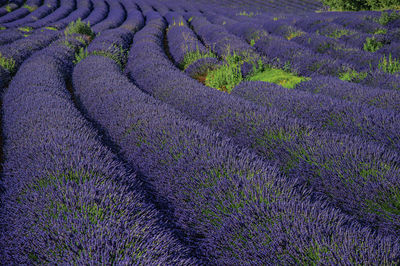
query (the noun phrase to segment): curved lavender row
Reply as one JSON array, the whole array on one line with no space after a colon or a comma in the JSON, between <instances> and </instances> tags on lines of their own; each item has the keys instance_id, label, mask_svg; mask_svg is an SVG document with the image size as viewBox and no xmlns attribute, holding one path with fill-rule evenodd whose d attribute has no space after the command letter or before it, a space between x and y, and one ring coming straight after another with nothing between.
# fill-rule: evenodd
<instances>
[{"instance_id":1,"label":"curved lavender row","mask_svg":"<svg viewBox=\"0 0 400 266\"><path fill-rule=\"evenodd\" d=\"M100 124L120 147L123 155L130 162L138 167L159 194L160 205L166 200L172 205L177 222L192 236L196 234L201 249L210 260L211 264L224 265L254 265L284 263L309 262L335 264L347 259L372 263L382 261L389 263L400 254L398 248L391 238L377 237L328 206L318 201L311 204L308 192L304 191L302 195L292 193L294 183L289 183L272 167L245 150L238 149L228 140L212 132L207 128L186 118L180 113L144 94L124 77L115 63L111 59L97 56L89 56L78 64L74 70L73 81L77 95L90 117ZM142 47L149 46L145 39L153 34L151 27L158 27L157 22L147 20L146 27L135 36L135 42L142 42ZM306 253L311 249L321 257L313 258ZM361 242L370 247L366 249L360 249ZM327 250L326 254L319 253L318 249ZM362 254L356 254L359 250ZM345 225L350 222L351 226Z\"/></svg>"},{"instance_id":2,"label":"curved lavender row","mask_svg":"<svg viewBox=\"0 0 400 266\"><path fill-rule=\"evenodd\" d=\"M119 2L116 2L112 0L107 2L109 6L109 11L107 17L102 21L97 24L93 27L92 28L93 32L96 33L96 34L108 29L115 28L122 24L126 18L126 14L125 10Z\"/></svg>"},{"instance_id":3,"label":"curved lavender row","mask_svg":"<svg viewBox=\"0 0 400 266\"><path fill-rule=\"evenodd\" d=\"M48 30L43 31L45 32L39 32L32 35L26 38L17 40L11 43L0 47L0 52L5 58L9 59L13 59L15 63L14 69L18 69L18 68L27 57L28 57L35 51L43 48L62 35L61 33Z\"/></svg>"},{"instance_id":4,"label":"curved lavender row","mask_svg":"<svg viewBox=\"0 0 400 266\"><path fill-rule=\"evenodd\" d=\"M1 46L12 42L22 38L23 36L24 38L24 33L21 31L17 29L6 29L0 31L0 44Z\"/></svg>"},{"instance_id":5,"label":"curved lavender row","mask_svg":"<svg viewBox=\"0 0 400 266\"><path fill-rule=\"evenodd\" d=\"M45 0L42 5L32 12L27 16L21 19L9 23L3 24L3 26L10 27L17 27L40 20L41 19L53 12L58 6L58 1L56 0Z\"/></svg>"},{"instance_id":6,"label":"curved lavender row","mask_svg":"<svg viewBox=\"0 0 400 266\"><path fill-rule=\"evenodd\" d=\"M232 94L266 107L274 107L280 110L289 112L293 117L299 118L317 127L352 136L360 136L364 139L375 141L396 150L400 150L400 114L393 111L380 109L363 105L358 103L352 103L344 100L334 99L328 96L308 92L294 89L287 89L275 84L271 83L257 81L251 82L241 82L232 90Z\"/></svg>"},{"instance_id":7,"label":"curved lavender row","mask_svg":"<svg viewBox=\"0 0 400 266\"><path fill-rule=\"evenodd\" d=\"M107 17L109 10L109 4L103 0L92 0L93 6L93 10L91 11L89 16L82 20L85 23L90 23L90 25L94 25L105 19Z\"/></svg>"},{"instance_id":8,"label":"curved lavender row","mask_svg":"<svg viewBox=\"0 0 400 266\"><path fill-rule=\"evenodd\" d=\"M187 53L199 51L202 54L207 54L208 50L200 41L190 28L188 27L186 22L184 18L177 13L170 12L165 15L170 26L167 29L167 38L169 50L175 62L179 65L183 66L185 56Z\"/></svg>"},{"instance_id":9,"label":"curved lavender row","mask_svg":"<svg viewBox=\"0 0 400 266\"><path fill-rule=\"evenodd\" d=\"M74 0L62 0L64 1L60 1L60 6L53 12L47 16L38 21L26 24L25 26L34 28L34 29L46 26L51 26L50 24L62 19L69 15L72 11L73 12L76 6Z\"/></svg>"},{"instance_id":10,"label":"curved lavender row","mask_svg":"<svg viewBox=\"0 0 400 266\"><path fill-rule=\"evenodd\" d=\"M28 9L22 6L23 7L20 6L19 8L15 9L8 13L3 16L0 17L0 23L6 23L14 21L22 18L29 14L30 12ZM41 0L27 0L26 3L28 5L32 4L33 5L36 7L38 2L40 6L40 4Z\"/></svg>"},{"instance_id":11,"label":"curved lavender row","mask_svg":"<svg viewBox=\"0 0 400 266\"><path fill-rule=\"evenodd\" d=\"M153 8L162 16L165 16L169 11L170 13L170 11L166 5L162 2L155 1L151 3Z\"/></svg>"},{"instance_id":12,"label":"curved lavender row","mask_svg":"<svg viewBox=\"0 0 400 266\"><path fill-rule=\"evenodd\" d=\"M76 7L68 14L64 17L52 23L47 24L46 26L54 27L58 29L62 29L66 27L70 22L75 21L78 19L83 19L90 15L92 11L92 1L90 0L79 0L81 1L77 1Z\"/></svg>"},{"instance_id":13,"label":"curved lavender row","mask_svg":"<svg viewBox=\"0 0 400 266\"><path fill-rule=\"evenodd\" d=\"M229 33L222 26L213 24L208 22L206 18L198 16L193 16L190 23L193 28L195 33L199 35L207 46L211 48L214 52L220 56L226 55L228 48L231 51L235 51L238 53L247 53L257 58L257 56L250 45L246 43L236 36Z\"/></svg>"},{"instance_id":14,"label":"curved lavender row","mask_svg":"<svg viewBox=\"0 0 400 266\"><path fill-rule=\"evenodd\" d=\"M2 198L1 220L0 250L3 263L10 264L128 264L163 264L198 265L198 261L188 256L188 252L165 227L158 211L150 204L146 203L146 198L134 174L130 173L116 160L114 155L102 145L93 129L75 108L67 91L65 81L72 69L71 63L75 51L59 43L36 55L25 63L15 77L18 85L11 84L4 96L4 134L6 138L5 149L6 161L4 165L4 185L6 191ZM31 82L29 77L33 76L40 67L44 81L51 84L42 86L39 79Z\"/></svg>"},{"instance_id":15,"label":"curved lavender row","mask_svg":"<svg viewBox=\"0 0 400 266\"><path fill-rule=\"evenodd\" d=\"M190 64L184 71L187 75L193 78L199 77L200 76L207 72L208 69L212 69L217 66L221 64L221 62L216 58L208 57L210 58L202 58Z\"/></svg>"},{"instance_id":16,"label":"curved lavender row","mask_svg":"<svg viewBox=\"0 0 400 266\"><path fill-rule=\"evenodd\" d=\"M272 108L267 109L239 98L205 86L190 78L179 70L169 61L160 45L163 36L162 31L165 24L160 20L158 27L151 30L152 38L145 42L132 45L126 69L128 74L140 88L160 100L170 104L190 117L233 138L237 145L251 148L267 159L276 160L280 167L290 176L301 178L304 182L317 191L325 194L333 202L359 219L380 230L398 234L399 220L395 208L385 212L385 204L391 204L400 186L397 178L400 174L399 164L400 158L398 154L359 138L346 135L340 135L314 127L301 120L292 120L288 114ZM139 31L134 39L140 38L147 31ZM354 196L353 190L361 191ZM380 189L374 186L379 181ZM380 177L376 182L376 175ZM381 210L385 215L380 215ZM375 194L381 194L378 198Z\"/></svg>"},{"instance_id":17,"label":"curved lavender row","mask_svg":"<svg viewBox=\"0 0 400 266\"><path fill-rule=\"evenodd\" d=\"M337 78L325 76L321 76L319 77L314 77L310 80L302 82L296 85L296 89L315 93L319 93L344 100L354 102L358 102L362 104L391 110L400 113L400 92L393 90L386 90L378 88L373 88L354 83L343 81Z\"/></svg>"}]
</instances>

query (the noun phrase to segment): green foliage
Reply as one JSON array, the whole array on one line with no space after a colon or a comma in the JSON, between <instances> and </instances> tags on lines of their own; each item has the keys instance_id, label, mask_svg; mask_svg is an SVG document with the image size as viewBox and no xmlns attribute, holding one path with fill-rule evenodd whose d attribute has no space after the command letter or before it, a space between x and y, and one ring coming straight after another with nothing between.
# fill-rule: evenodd
<instances>
[{"instance_id":1,"label":"green foliage","mask_svg":"<svg viewBox=\"0 0 400 266\"><path fill-rule=\"evenodd\" d=\"M9 71L10 74L13 74L15 71L15 60L12 58L5 58L0 52L0 66L1 66L5 69Z\"/></svg>"},{"instance_id":2,"label":"green foliage","mask_svg":"<svg viewBox=\"0 0 400 266\"><path fill-rule=\"evenodd\" d=\"M262 71L255 74L254 74L248 78L248 80L255 81L260 81L274 83L286 88L293 88L299 83L303 81L310 80L310 78L301 77L297 76L292 73L285 71L281 69L276 69L268 67Z\"/></svg>"},{"instance_id":3,"label":"green foliage","mask_svg":"<svg viewBox=\"0 0 400 266\"><path fill-rule=\"evenodd\" d=\"M17 28L21 31L26 32L30 32L34 29L31 27L25 26L26 27L21 27Z\"/></svg>"},{"instance_id":4,"label":"green foliage","mask_svg":"<svg viewBox=\"0 0 400 266\"><path fill-rule=\"evenodd\" d=\"M8 29L6 27L2 26L0 26L0 30L3 30Z\"/></svg>"},{"instance_id":5,"label":"green foliage","mask_svg":"<svg viewBox=\"0 0 400 266\"><path fill-rule=\"evenodd\" d=\"M95 51L92 53L91 54L95 55L99 55L107 57L115 61L120 67L122 70L125 66L128 58L128 51L121 46L123 45L118 46L114 44L113 44L105 51Z\"/></svg>"},{"instance_id":6,"label":"green foliage","mask_svg":"<svg viewBox=\"0 0 400 266\"><path fill-rule=\"evenodd\" d=\"M65 36L68 36L74 34L81 34L89 36L92 40L95 36L95 34L92 30L90 26L90 22L89 22L86 24L82 22L80 18L77 21L69 23L67 27L64 31Z\"/></svg>"},{"instance_id":7,"label":"green foliage","mask_svg":"<svg viewBox=\"0 0 400 266\"><path fill-rule=\"evenodd\" d=\"M339 78L342 80L352 82L356 82L356 83L360 82L364 79L366 78L367 74L366 72L360 72L360 73L352 69L348 70L339 74Z\"/></svg>"},{"instance_id":8,"label":"green foliage","mask_svg":"<svg viewBox=\"0 0 400 266\"><path fill-rule=\"evenodd\" d=\"M331 10L340 11L349 11L370 10L393 9L398 8L400 4L398 0L322 0L323 4L330 7Z\"/></svg>"},{"instance_id":9,"label":"green foliage","mask_svg":"<svg viewBox=\"0 0 400 266\"><path fill-rule=\"evenodd\" d=\"M211 50L210 50L206 53L201 52L197 46L195 51L185 53L184 59L180 67L183 69L186 69L189 65L198 60L202 58L207 58L212 57L216 58L216 55L211 52Z\"/></svg>"},{"instance_id":10,"label":"green foliage","mask_svg":"<svg viewBox=\"0 0 400 266\"><path fill-rule=\"evenodd\" d=\"M56 27L48 26L46 27L45 28L45 29L57 31L58 29Z\"/></svg>"},{"instance_id":11,"label":"green foliage","mask_svg":"<svg viewBox=\"0 0 400 266\"><path fill-rule=\"evenodd\" d=\"M240 65L241 67L241 57L234 52L232 54L228 53L225 57L226 63L218 68L209 71L206 78L205 82L207 86L219 89L220 90L225 91L230 93L233 88L243 80Z\"/></svg>"},{"instance_id":12,"label":"green foliage","mask_svg":"<svg viewBox=\"0 0 400 266\"><path fill-rule=\"evenodd\" d=\"M378 22L382 25L385 26L391 22L395 20L400 19L400 13L394 12L394 11L390 13L388 12L382 12L381 15L377 21Z\"/></svg>"},{"instance_id":13,"label":"green foliage","mask_svg":"<svg viewBox=\"0 0 400 266\"><path fill-rule=\"evenodd\" d=\"M383 45L382 43L376 40L374 36L372 37L367 37L363 47L365 51L374 52L380 49Z\"/></svg>"},{"instance_id":14,"label":"green foliage","mask_svg":"<svg viewBox=\"0 0 400 266\"><path fill-rule=\"evenodd\" d=\"M346 29L336 29L332 32L330 32L326 34L324 34L324 36L336 39L342 38L340 37L345 36L350 35L355 33L351 31Z\"/></svg>"},{"instance_id":15,"label":"green foliage","mask_svg":"<svg viewBox=\"0 0 400 266\"><path fill-rule=\"evenodd\" d=\"M288 33L287 33L285 37L286 37L287 40L290 40L296 37L300 36L304 34L304 32L299 30L295 30L291 28L290 29Z\"/></svg>"},{"instance_id":16,"label":"green foliage","mask_svg":"<svg viewBox=\"0 0 400 266\"><path fill-rule=\"evenodd\" d=\"M5 8L7 12L11 12L13 9L12 5L6 5Z\"/></svg>"},{"instance_id":17,"label":"green foliage","mask_svg":"<svg viewBox=\"0 0 400 266\"><path fill-rule=\"evenodd\" d=\"M82 60L88 56L89 54L87 50L87 48L82 47L78 50L79 51L75 53L75 60L72 62L75 64L79 63Z\"/></svg>"},{"instance_id":18,"label":"green foliage","mask_svg":"<svg viewBox=\"0 0 400 266\"><path fill-rule=\"evenodd\" d=\"M384 57L380 59L379 65L378 65L381 70L388 73L392 74L395 73L400 72L400 60L395 58L392 58L392 56L390 53L387 59L385 55L384 56Z\"/></svg>"},{"instance_id":19,"label":"green foliage","mask_svg":"<svg viewBox=\"0 0 400 266\"><path fill-rule=\"evenodd\" d=\"M245 11L242 11L240 12L236 15L245 16L252 17L256 15L257 15L257 13L251 12L249 12L249 13Z\"/></svg>"},{"instance_id":20,"label":"green foliage","mask_svg":"<svg viewBox=\"0 0 400 266\"><path fill-rule=\"evenodd\" d=\"M23 7L24 8L28 9L30 13L31 12L32 12L36 10L37 8L37 6L30 6L26 4L24 4Z\"/></svg>"}]
</instances>

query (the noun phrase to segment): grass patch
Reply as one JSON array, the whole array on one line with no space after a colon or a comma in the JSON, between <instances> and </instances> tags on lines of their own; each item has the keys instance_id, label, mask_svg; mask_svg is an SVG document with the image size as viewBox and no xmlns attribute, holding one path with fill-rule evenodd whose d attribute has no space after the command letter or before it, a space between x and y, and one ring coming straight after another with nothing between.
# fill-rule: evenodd
<instances>
[{"instance_id":1,"label":"grass patch","mask_svg":"<svg viewBox=\"0 0 400 266\"><path fill-rule=\"evenodd\" d=\"M364 43L363 48L365 51L374 52L380 49L383 45L382 43L376 40L374 36L372 38L368 37L366 38L366 42Z\"/></svg>"},{"instance_id":2,"label":"grass patch","mask_svg":"<svg viewBox=\"0 0 400 266\"><path fill-rule=\"evenodd\" d=\"M390 53L387 59L385 55L384 56L384 57L380 59L378 66L381 70L387 73L393 74L399 72L400 72L400 60L392 57Z\"/></svg>"},{"instance_id":3,"label":"grass patch","mask_svg":"<svg viewBox=\"0 0 400 266\"><path fill-rule=\"evenodd\" d=\"M0 30L3 30L8 29L6 27L2 26L0 26Z\"/></svg>"},{"instance_id":4,"label":"grass patch","mask_svg":"<svg viewBox=\"0 0 400 266\"><path fill-rule=\"evenodd\" d=\"M44 28L46 29L56 31L58 30L56 27L48 26Z\"/></svg>"},{"instance_id":5,"label":"grass patch","mask_svg":"<svg viewBox=\"0 0 400 266\"><path fill-rule=\"evenodd\" d=\"M30 32L34 29L31 27L25 26L26 27L21 27L17 28L21 31L26 32Z\"/></svg>"},{"instance_id":6,"label":"grass patch","mask_svg":"<svg viewBox=\"0 0 400 266\"><path fill-rule=\"evenodd\" d=\"M64 31L64 33L66 37L73 34L81 34L86 35L92 39L95 37L95 33L92 30L90 26L90 22L86 23L82 22L80 18L77 20L69 23L67 27Z\"/></svg>"},{"instance_id":7,"label":"grass patch","mask_svg":"<svg viewBox=\"0 0 400 266\"><path fill-rule=\"evenodd\" d=\"M274 83L282 86L283 87L291 89L295 87L298 83L305 81L310 80L310 78L296 76L295 74L285 71L281 69L270 68L266 68L265 70L254 75L248 78L248 80L253 81L261 81L265 82Z\"/></svg>"},{"instance_id":8,"label":"grass patch","mask_svg":"<svg viewBox=\"0 0 400 266\"><path fill-rule=\"evenodd\" d=\"M6 5L5 8L7 12L11 12L13 9L12 5Z\"/></svg>"},{"instance_id":9,"label":"grass patch","mask_svg":"<svg viewBox=\"0 0 400 266\"><path fill-rule=\"evenodd\" d=\"M183 69L186 69L189 65L198 60L202 58L216 58L217 56L210 51L212 50L210 50L206 53L200 51L197 45L195 51L188 52L185 54L183 62L182 62L180 67Z\"/></svg>"},{"instance_id":10,"label":"grass patch","mask_svg":"<svg viewBox=\"0 0 400 266\"><path fill-rule=\"evenodd\" d=\"M0 66L1 66L5 69L9 71L10 74L13 74L15 70L15 60L12 58L5 58L0 52Z\"/></svg>"},{"instance_id":11,"label":"grass patch","mask_svg":"<svg viewBox=\"0 0 400 266\"><path fill-rule=\"evenodd\" d=\"M28 9L30 13L31 12L32 12L36 10L37 8L37 6L30 6L26 4L24 4L23 7L24 8Z\"/></svg>"},{"instance_id":12,"label":"grass patch","mask_svg":"<svg viewBox=\"0 0 400 266\"><path fill-rule=\"evenodd\" d=\"M73 62L75 64L79 63L82 60L90 55L98 55L107 57L113 60L119 65L121 69L123 69L127 61L128 55L128 51L124 49L123 48L122 46L118 46L114 44L103 51L96 51L89 53L86 48L82 47L75 53L75 58Z\"/></svg>"},{"instance_id":13,"label":"grass patch","mask_svg":"<svg viewBox=\"0 0 400 266\"><path fill-rule=\"evenodd\" d=\"M400 19L400 14L394 11L390 13L388 12L382 12L380 17L376 21L382 25L385 26L391 22L395 20Z\"/></svg>"},{"instance_id":14,"label":"grass patch","mask_svg":"<svg viewBox=\"0 0 400 266\"><path fill-rule=\"evenodd\" d=\"M339 79L346 81L358 83L362 81L362 80L366 78L367 74L366 72L360 72L360 73L352 69L349 70L345 72L341 72L343 73L339 74Z\"/></svg>"}]
</instances>

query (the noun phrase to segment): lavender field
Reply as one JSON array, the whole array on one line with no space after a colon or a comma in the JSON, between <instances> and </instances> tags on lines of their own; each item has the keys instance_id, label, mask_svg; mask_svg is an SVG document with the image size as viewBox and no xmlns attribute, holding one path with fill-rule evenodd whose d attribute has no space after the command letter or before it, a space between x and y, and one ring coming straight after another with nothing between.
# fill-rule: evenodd
<instances>
[{"instance_id":1,"label":"lavender field","mask_svg":"<svg viewBox=\"0 0 400 266\"><path fill-rule=\"evenodd\" d=\"M0 0L0 123L0 265L400 265L400 10L361 11L332 11L318 0L200 0Z\"/></svg>"}]
</instances>

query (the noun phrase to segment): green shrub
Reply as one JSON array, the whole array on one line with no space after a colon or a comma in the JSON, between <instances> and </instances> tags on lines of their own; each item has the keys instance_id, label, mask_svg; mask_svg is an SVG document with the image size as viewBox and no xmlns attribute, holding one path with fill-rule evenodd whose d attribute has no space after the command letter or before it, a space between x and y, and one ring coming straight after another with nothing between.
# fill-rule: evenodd
<instances>
[{"instance_id":1,"label":"green shrub","mask_svg":"<svg viewBox=\"0 0 400 266\"><path fill-rule=\"evenodd\" d=\"M378 22L382 25L385 26L391 22L395 20L400 19L400 13L394 12L394 11L390 13L388 12L382 12L381 15L377 21Z\"/></svg>"},{"instance_id":2,"label":"green shrub","mask_svg":"<svg viewBox=\"0 0 400 266\"><path fill-rule=\"evenodd\" d=\"M7 27L1 26L0 25L0 30L5 30L6 28Z\"/></svg>"},{"instance_id":3,"label":"green shrub","mask_svg":"<svg viewBox=\"0 0 400 266\"><path fill-rule=\"evenodd\" d=\"M370 10L392 9L399 8L400 4L399 0L322 0L323 4L330 7L332 10L345 11L349 11Z\"/></svg>"},{"instance_id":4,"label":"green shrub","mask_svg":"<svg viewBox=\"0 0 400 266\"><path fill-rule=\"evenodd\" d=\"M75 64L79 63L82 60L88 56L89 54L87 50L87 48L82 47L78 50L79 51L75 53L75 60L72 62Z\"/></svg>"},{"instance_id":5,"label":"green shrub","mask_svg":"<svg viewBox=\"0 0 400 266\"><path fill-rule=\"evenodd\" d=\"M0 52L0 66L1 66L5 69L9 71L10 74L13 74L15 70L15 60L12 58L5 58Z\"/></svg>"},{"instance_id":6,"label":"green shrub","mask_svg":"<svg viewBox=\"0 0 400 266\"><path fill-rule=\"evenodd\" d=\"M48 26L46 27L45 28L45 29L57 31L58 29L56 27Z\"/></svg>"},{"instance_id":7,"label":"green shrub","mask_svg":"<svg viewBox=\"0 0 400 266\"><path fill-rule=\"evenodd\" d=\"M18 29L21 31L25 32L29 32L33 30L33 29L34 28L30 27L24 26L26 27L19 27Z\"/></svg>"},{"instance_id":8,"label":"green shrub","mask_svg":"<svg viewBox=\"0 0 400 266\"><path fill-rule=\"evenodd\" d=\"M365 42L363 47L365 51L374 52L380 49L383 45L382 43L376 40L374 36L370 38L368 37L366 38L366 42Z\"/></svg>"},{"instance_id":9,"label":"green shrub","mask_svg":"<svg viewBox=\"0 0 400 266\"><path fill-rule=\"evenodd\" d=\"M13 10L12 5L6 5L5 8L7 12L11 12Z\"/></svg>"},{"instance_id":10,"label":"green shrub","mask_svg":"<svg viewBox=\"0 0 400 266\"><path fill-rule=\"evenodd\" d=\"M30 13L31 12L32 12L36 10L37 8L37 6L30 6L26 4L24 4L23 7L24 8L28 9Z\"/></svg>"},{"instance_id":11,"label":"green shrub","mask_svg":"<svg viewBox=\"0 0 400 266\"><path fill-rule=\"evenodd\" d=\"M67 27L64 31L65 36L68 36L74 34L81 34L89 36L92 40L95 36L95 34L92 30L90 26L90 22L89 22L86 24L79 19L77 21L69 23Z\"/></svg>"},{"instance_id":12,"label":"green shrub","mask_svg":"<svg viewBox=\"0 0 400 266\"><path fill-rule=\"evenodd\" d=\"M358 83L362 81L362 80L366 78L367 74L366 72L360 72L360 73L352 69L350 69L346 71L339 74L339 78L342 80L352 82Z\"/></svg>"},{"instance_id":13,"label":"green shrub","mask_svg":"<svg viewBox=\"0 0 400 266\"><path fill-rule=\"evenodd\" d=\"M382 59L381 57L381 59L378 66L383 71L391 74L395 73L400 72L400 60L398 59L392 58L392 56L390 53L387 59L385 55Z\"/></svg>"},{"instance_id":14,"label":"green shrub","mask_svg":"<svg viewBox=\"0 0 400 266\"><path fill-rule=\"evenodd\" d=\"M189 65L198 60L202 58L205 58L212 57L216 58L216 55L211 52L211 50L210 50L206 53L201 52L197 46L195 51L185 53L184 59L180 66L182 69L186 69Z\"/></svg>"}]
</instances>

